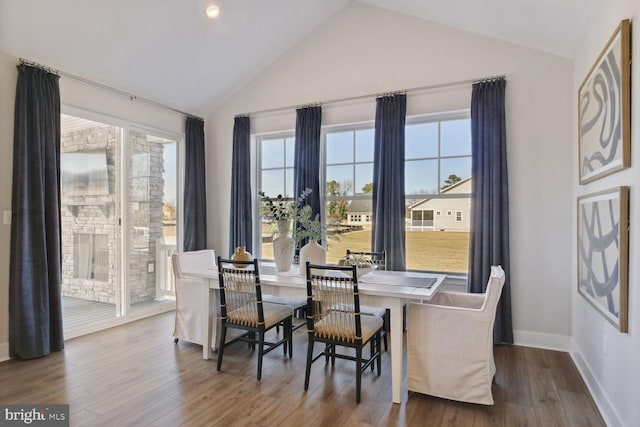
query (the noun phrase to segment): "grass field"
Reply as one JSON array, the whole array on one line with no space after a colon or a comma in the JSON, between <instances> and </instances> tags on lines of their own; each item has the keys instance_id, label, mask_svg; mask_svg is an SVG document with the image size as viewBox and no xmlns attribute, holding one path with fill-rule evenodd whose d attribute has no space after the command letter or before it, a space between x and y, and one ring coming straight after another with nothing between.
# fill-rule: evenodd
<instances>
[{"instance_id":1,"label":"grass field","mask_svg":"<svg viewBox=\"0 0 640 427\"><path fill-rule=\"evenodd\" d=\"M469 232L406 231L407 269L466 273L468 269ZM346 249L368 251L371 244L371 230L366 230L345 233L340 235L340 240L330 240L327 256L327 263L335 263L346 254ZM273 259L272 243L263 243L262 248L262 259Z\"/></svg>"}]
</instances>

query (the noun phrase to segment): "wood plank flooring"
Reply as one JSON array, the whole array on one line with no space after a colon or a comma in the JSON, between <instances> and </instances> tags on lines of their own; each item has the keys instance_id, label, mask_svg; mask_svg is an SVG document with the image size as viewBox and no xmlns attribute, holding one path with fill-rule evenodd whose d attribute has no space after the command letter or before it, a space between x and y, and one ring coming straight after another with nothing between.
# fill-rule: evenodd
<instances>
[{"instance_id":1,"label":"wood plank flooring","mask_svg":"<svg viewBox=\"0 0 640 427\"><path fill-rule=\"evenodd\" d=\"M216 371L216 360L203 361L201 346L181 342L175 346L172 337L174 314L170 312L68 341L65 350L33 361L11 360L0 364L0 403L69 403L73 426L296 426L462 426L466 427L557 426L601 426L605 425L572 361L566 353L512 346L502 346L495 349L497 372L493 389L496 405L484 406L450 401L413 393L404 397L402 404L392 404L389 352L383 354L382 376L378 377L369 371L363 375L362 402L355 404L355 379L353 362L337 360L334 369L318 360L312 367L309 392L303 390L306 349L306 333L303 327L294 334L294 357L290 361L278 348L264 357L262 381L256 381L256 355L240 343L226 349L221 373Z\"/></svg>"}]
</instances>

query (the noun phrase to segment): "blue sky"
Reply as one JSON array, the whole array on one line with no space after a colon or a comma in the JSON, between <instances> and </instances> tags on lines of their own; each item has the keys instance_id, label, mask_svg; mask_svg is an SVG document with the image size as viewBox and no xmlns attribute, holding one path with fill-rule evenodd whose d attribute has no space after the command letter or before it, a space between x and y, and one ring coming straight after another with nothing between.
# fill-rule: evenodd
<instances>
[{"instance_id":1,"label":"blue sky","mask_svg":"<svg viewBox=\"0 0 640 427\"><path fill-rule=\"evenodd\" d=\"M177 152L176 154L177 144L173 143L164 144L163 158L164 160L164 203L176 204L177 172L176 168L177 166Z\"/></svg>"}]
</instances>

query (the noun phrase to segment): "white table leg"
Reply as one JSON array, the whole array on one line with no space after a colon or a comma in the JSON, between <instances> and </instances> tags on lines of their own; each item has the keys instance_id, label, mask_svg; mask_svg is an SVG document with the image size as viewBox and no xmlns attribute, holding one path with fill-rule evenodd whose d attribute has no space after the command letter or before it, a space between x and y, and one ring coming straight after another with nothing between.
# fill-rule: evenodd
<instances>
[{"instance_id":1,"label":"white table leg","mask_svg":"<svg viewBox=\"0 0 640 427\"><path fill-rule=\"evenodd\" d=\"M392 387L392 399L393 403L401 403L402 399L402 392L403 352L403 305L401 299L389 299L390 317L391 351L391 365Z\"/></svg>"}]
</instances>

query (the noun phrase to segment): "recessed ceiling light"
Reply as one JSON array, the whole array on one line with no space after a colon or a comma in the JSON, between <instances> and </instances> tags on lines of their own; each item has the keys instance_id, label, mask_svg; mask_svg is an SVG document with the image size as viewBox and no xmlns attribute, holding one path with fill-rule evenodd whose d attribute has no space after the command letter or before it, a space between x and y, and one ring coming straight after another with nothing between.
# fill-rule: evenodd
<instances>
[{"instance_id":1,"label":"recessed ceiling light","mask_svg":"<svg viewBox=\"0 0 640 427\"><path fill-rule=\"evenodd\" d=\"M214 19L218 17L220 13L220 9L217 5L213 4L212 4L208 6L207 6L205 10L206 15L211 19Z\"/></svg>"}]
</instances>

